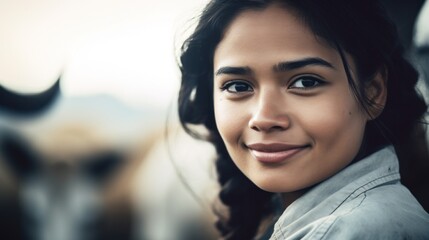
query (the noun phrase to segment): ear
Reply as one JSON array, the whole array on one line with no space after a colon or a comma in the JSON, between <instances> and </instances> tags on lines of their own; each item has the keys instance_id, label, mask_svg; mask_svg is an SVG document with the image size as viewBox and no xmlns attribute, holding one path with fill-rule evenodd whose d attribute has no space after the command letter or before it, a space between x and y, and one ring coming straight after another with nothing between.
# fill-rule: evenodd
<instances>
[{"instance_id":1,"label":"ear","mask_svg":"<svg viewBox=\"0 0 429 240\"><path fill-rule=\"evenodd\" d=\"M366 84L365 88L367 99L368 108L369 112L368 111L369 117L368 115L369 120L373 120L380 116L385 106L387 98L387 78L388 74L387 69L383 68L377 72L371 81Z\"/></svg>"}]
</instances>

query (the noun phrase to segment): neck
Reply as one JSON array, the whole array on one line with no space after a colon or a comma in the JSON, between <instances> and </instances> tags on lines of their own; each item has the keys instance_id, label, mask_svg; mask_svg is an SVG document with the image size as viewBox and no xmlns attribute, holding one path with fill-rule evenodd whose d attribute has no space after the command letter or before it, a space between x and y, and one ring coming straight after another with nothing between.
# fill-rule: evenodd
<instances>
[{"instance_id":1,"label":"neck","mask_svg":"<svg viewBox=\"0 0 429 240\"><path fill-rule=\"evenodd\" d=\"M297 199L303 195L304 193L308 191L308 188L307 188L292 192L286 192L281 194L283 202L284 205L283 205L285 209Z\"/></svg>"}]
</instances>

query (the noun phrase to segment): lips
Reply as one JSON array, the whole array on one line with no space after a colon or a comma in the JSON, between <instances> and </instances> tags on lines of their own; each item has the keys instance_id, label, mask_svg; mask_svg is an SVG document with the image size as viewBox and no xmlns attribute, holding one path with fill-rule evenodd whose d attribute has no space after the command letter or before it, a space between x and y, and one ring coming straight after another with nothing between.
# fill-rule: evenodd
<instances>
[{"instance_id":1,"label":"lips","mask_svg":"<svg viewBox=\"0 0 429 240\"><path fill-rule=\"evenodd\" d=\"M305 149L309 147L309 145L294 145L278 143L267 144L257 143L255 144L251 144L247 145L252 155L259 161L265 163L277 163L285 161Z\"/></svg>"}]
</instances>

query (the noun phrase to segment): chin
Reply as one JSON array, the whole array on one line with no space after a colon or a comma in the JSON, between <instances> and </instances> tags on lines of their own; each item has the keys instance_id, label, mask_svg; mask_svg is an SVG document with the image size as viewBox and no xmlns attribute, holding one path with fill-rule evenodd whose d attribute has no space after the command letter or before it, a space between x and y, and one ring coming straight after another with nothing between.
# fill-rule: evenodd
<instances>
[{"instance_id":1,"label":"chin","mask_svg":"<svg viewBox=\"0 0 429 240\"><path fill-rule=\"evenodd\" d=\"M305 189L313 185L309 182L294 181L290 179L285 179L271 178L267 177L269 178L250 179L257 187L265 191L275 193L289 193L296 192Z\"/></svg>"},{"instance_id":2,"label":"chin","mask_svg":"<svg viewBox=\"0 0 429 240\"><path fill-rule=\"evenodd\" d=\"M276 183L275 181L267 179L268 180L260 181L252 181L257 187L265 191L275 193L279 193L295 191L298 189L291 188L287 186L284 186L284 182L280 183Z\"/></svg>"}]
</instances>

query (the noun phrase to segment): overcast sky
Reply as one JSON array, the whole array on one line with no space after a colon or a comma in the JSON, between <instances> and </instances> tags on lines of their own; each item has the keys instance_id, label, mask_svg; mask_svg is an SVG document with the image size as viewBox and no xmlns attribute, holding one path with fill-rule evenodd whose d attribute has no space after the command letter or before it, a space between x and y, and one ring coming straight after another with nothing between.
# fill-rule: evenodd
<instances>
[{"instance_id":1,"label":"overcast sky","mask_svg":"<svg viewBox=\"0 0 429 240\"><path fill-rule=\"evenodd\" d=\"M15 91L26 92L38 92L49 86L62 74L62 90L65 96L72 96L105 93L110 94L131 105L139 107L149 104L164 106L168 104L176 93L179 83L179 78L174 56L176 43L183 39L185 30L192 23L191 19L199 13L206 0L161 0L155 1L139 0L0 0L0 84Z\"/></svg>"}]
</instances>

